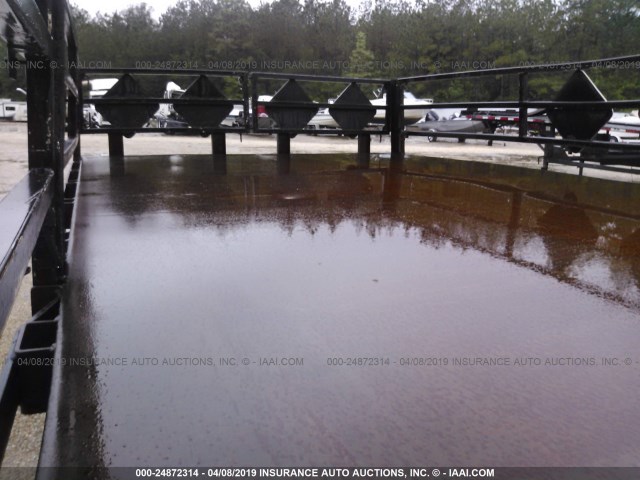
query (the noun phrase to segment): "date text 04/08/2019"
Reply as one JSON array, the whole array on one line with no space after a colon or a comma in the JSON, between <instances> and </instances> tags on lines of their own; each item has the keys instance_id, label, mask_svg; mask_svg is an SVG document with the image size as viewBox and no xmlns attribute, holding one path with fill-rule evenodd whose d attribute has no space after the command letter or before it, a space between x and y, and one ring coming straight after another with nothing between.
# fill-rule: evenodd
<instances>
[{"instance_id":1,"label":"date text 04/08/2019","mask_svg":"<svg viewBox=\"0 0 640 480\"><path fill-rule=\"evenodd\" d=\"M198 478L198 477L223 479L230 478L337 478L407 478L407 472L402 468L139 468L135 470L135 478Z\"/></svg>"},{"instance_id":2,"label":"date text 04/08/2019","mask_svg":"<svg viewBox=\"0 0 640 480\"><path fill-rule=\"evenodd\" d=\"M199 478L197 477L224 479L229 478L375 478L416 478L439 477L443 475L450 477L480 477L491 478L495 476L495 470L491 468L452 468L442 471L436 468L304 468L139 468L135 470L136 478L144 477L155 478Z\"/></svg>"}]
</instances>

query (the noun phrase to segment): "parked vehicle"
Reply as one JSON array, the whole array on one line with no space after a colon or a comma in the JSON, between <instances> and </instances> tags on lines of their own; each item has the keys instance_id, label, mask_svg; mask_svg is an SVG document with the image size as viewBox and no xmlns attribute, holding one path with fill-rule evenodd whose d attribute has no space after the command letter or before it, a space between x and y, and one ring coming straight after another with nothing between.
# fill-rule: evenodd
<instances>
[{"instance_id":1,"label":"parked vehicle","mask_svg":"<svg viewBox=\"0 0 640 480\"><path fill-rule=\"evenodd\" d=\"M413 126L409 127L410 130L426 131L435 133L442 132L448 133L453 132L476 133L484 133L486 129L482 121L478 120L469 119L465 116L462 116L460 111L445 109L436 110L432 109L427 112L424 121L420 122ZM433 142L437 141L437 135L427 136L428 142Z\"/></svg>"},{"instance_id":2,"label":"parked vehicle","mask_svg":"<svg viewBox=\"0 0 640 480\"><path fill-rule=\"evenodd\" d=\"M23 101L13 101L10 99L0 99L0 120L14 121L23 122L27 122L27 103Z\"/></svg>"}]
</instances>

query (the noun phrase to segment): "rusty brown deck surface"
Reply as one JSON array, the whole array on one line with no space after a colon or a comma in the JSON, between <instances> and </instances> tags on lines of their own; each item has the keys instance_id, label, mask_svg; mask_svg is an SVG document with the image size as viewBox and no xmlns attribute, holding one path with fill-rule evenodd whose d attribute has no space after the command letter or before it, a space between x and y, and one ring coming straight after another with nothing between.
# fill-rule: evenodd
<instances>
[{"instance_id":1,"label":"rusty brown deck surface","mask_svg":"<svg viewBox=\"0 0 640 480\"><path fill-rule=\"evenodd\" d=\"M375 159L368 170L356 169L350 156L294 156L289 167L271 156L230 156L225 170L206 156L127 157L125 162L98 156L84 159L69 256L70 272L62 303L63 341L56 355L67 365L56 367L40 466L374 466L449 465L478 466L639 466L640 316L640 189L637 185L466 162L409 159L399 171L389 171L386 159Z\"/></svg>"}]
</instances>

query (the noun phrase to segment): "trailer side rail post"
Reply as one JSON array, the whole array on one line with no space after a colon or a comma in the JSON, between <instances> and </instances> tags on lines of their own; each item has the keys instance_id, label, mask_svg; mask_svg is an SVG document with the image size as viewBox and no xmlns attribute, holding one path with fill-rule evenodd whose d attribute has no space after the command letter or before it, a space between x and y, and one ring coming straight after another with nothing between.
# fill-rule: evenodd
<instances>
[{"instance_id":1,"label":"trailer side rail post","mask_svg":"<svg viewBox=\"0 0 640 480\"><path fill-rule=\"evenodd\" d=\"M364 168L368 168L370 165L371 138L371 136L369 133L362 133L358 135L358 166Z\"/></svg>"},{"instance_id":2,"label":"trailer side rail post","mask_svg":"<svg viewBox=\"0 0 640 480\"><path fill-rule=\"evenodd\" d=\"M404 154L405 149L404 126L404 110L403 106L404 86L396 80L387 83L387 116L391 138L391 152L392 160L401 159Z\"/></svg>"},{"instance_id":3,"label":"trailer side rail post","mask_svg":"<svg viewBox=\"0 0 640 480\"><path fill-rule=\"evenodd\" d=\"M526 100L528 84L527 71L520 73L518 77L519 83L519 136L522 138L526 138L528 133L528 115L526 103L525 104Z\"/></svg>"},{"instance_id":4,"label":"trailer side rail post","mask_svg":"<svg viewBox=\"0 0 640 480\"><path fill-rule=\"evenodd\" d=\"M59 3L54 1L50 11L49 2L38 0L38 6L45 19L51 12L53 35L50 52L53 58L49 58L39 52L28 52L27 59L33 61L28 65L38 65L27 69L27 79L28 129L29 169L48 168L54 172L53 187L53 200L33 252L32 265L33 287L31 295L33 314L52 299L56 289L64 280L64 180L63 176L64 164L64 123L65 103L63 97L65 56L62 52L64 48L64 20Z\"/></svg>"}]
</instances>

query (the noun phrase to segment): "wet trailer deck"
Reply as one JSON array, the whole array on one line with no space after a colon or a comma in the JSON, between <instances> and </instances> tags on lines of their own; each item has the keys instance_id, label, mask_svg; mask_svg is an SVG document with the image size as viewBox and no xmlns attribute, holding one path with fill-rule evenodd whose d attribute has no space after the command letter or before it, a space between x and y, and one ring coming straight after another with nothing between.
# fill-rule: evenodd
<instances>
[{"instance_id":1,"label":"wet trailer deck","mask_svg":"<svg viewBox=\"0 0 640 480\"><path fill-rule=\"evenodd\" d=\"M356 160L347 156L293 156L290 165L271 156L230 156L225 166L207 156L84 158L68 257L69 271L61 311L61 333L39 466L410 466L415 465L492 466L640 466L639 364L640 314L640 189L637 185L483 164L410 158L398 169L389 169L387 159L374 159L369 169L354 168ZM616 359L617 365L603 365L603 358Z\"/></svg>"}]
</instances>

